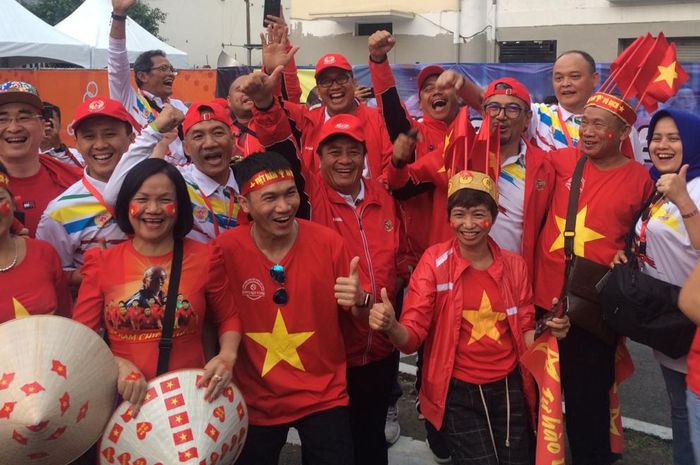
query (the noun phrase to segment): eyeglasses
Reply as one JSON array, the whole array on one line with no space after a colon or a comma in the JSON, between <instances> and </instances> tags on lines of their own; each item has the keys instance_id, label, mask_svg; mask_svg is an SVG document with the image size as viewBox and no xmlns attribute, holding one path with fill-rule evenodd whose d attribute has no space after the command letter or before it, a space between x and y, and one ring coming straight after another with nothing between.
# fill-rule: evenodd
<instances>
[{"instance_id":1,"label":"eyeglasses","mask_svg":"<svg viewBox=\"0 0 700 465\"><path fill-rule=\"evenodd\" d=\"M10 126L14 120L17 124L17 125L25 127L31 123L37 121L41 119L40 115L21 114L13 117L5 116L0 116L0 128L4 129Z\"/></svg>"},{"instance_id":2,"label":"eyeglasses","mask_svg":"<svg viewBox=\"0 0 700 465\"><path fill-rule=\"evenodd\" d=\"M289 297L285 287L286 274L283 266L278 264L272 266L270 270L270 274L273 280L281 286L274 292L272 299L275 304L281 305L285 305L289 302Z\"/></svg>"},{"instance_id":3,"label":"eyeglasses","mask_svg":"<svg viewBox=\"0 0 700 465\"><path fill-rule=\"evenodd\" d=\"M331 87L334 82L340 85L345 85L350 81L351 77L348 73L344 73L332 78L328 77L317 80L317 85L323 88L327 88Z\"/></svg>"},{"instance_id":4,"label":"eyeglasses","mask_svg":"<svg viewBox=\"0 0 700 465\"><path fill-rule=\"evenodd\" d=\"M159 66L150 68L150 70L157 70L163 73L172 73L177 74L177 70L171 65L164 64Z\"/></svg>"},{"instance_id":5,"label":"eyeglasses","mask_svg":"<svg viewBox=\"0 0 700 465\"><path fill-rule=\"evenodd\" d=\"M523 111L523 108L519 105L515 103L507 104L503 106L495 102L491 102L493 103L486 104L483 108L485 112L489 114L490 117L494 118L498 116L503 109L506 117L510 119L514 119L519 117Z\"/></svg>"}]
</instances>

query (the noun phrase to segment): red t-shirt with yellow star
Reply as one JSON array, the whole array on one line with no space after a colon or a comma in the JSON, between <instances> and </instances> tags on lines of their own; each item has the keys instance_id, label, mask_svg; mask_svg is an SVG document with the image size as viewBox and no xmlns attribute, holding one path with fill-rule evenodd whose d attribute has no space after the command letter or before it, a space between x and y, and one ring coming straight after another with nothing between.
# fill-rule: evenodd
<instances>
[{"instance_id":1,"label":"red t-shirt with yellow star","mask_svg":"<svg viewBox=\"0 0 700 465\"><path fill-rule=\"evenodd\" d=\"M249 410L250 424L271 425L288 423L313 413L348 404L346 389L346 357L339 321L339 309L334 294L335 278L348 275L350 259L341 236L327 227L298 219L298 233L293 246L279 264L284 267L288 304L280 305L273 303L273 295L282 285L271 278L270 270L275 264L265 257L253 241L249 225L240 226L224 233L216 239L223 252L229 277L234 287L234 300L240 315L242 330L242 339L233 380L244 395Z\"/></svg>"},{"instance_id":2,"label":"red t-shirt with yellow star","mask_svg":"<svg viewBox=\"0 0 700 465\"><path fill-rule=\"evenodd\" d=\"M27 252L23 260L8 271L0 273L0 323L32 315L56 314L69 317L72 304L70 294L59 256L52 246L46 242L25 237Z\"/></svg>"},{"instance_id":3,"label":"red t-shirt with yellow star","mask_svg":"<svg viewBox=\"0 0 700 465\"><path fill-rule=\"evenodd\" d=\"M653 184L646 167L631 160L622 166L609 170L600 170L588 160L584 166L575 225L574 254L604 265L611 263L617 251L624 248L624 238L630 229L634 217L653 190ZM551 206L539 241L536 262L535 291L535 305L549 309L553 298L559 297L563 284L565 267L564 246L564 234L571 180L579 154L576 148L550 152L552 163L556 171L556 183Z\"/></svg>"},{"instance_id":4,"label":"red t-shirt with yellow star","mask_svg":"<svg viewBox=\"0 0 700 465\"><path fill-rule=\"evenodd\" d=\"M497 381L508 375L517 366L517 357L506 313L506 309L501 297L498 285L487 271L469 267L462 277L464 290L460 337L457 347L453 376L462 381L473 384L484 384Z\"/></svg>"},{"instance_id":5,"label":"red t-shirt with yellow star","mask_svg":"<svg viewBox=\"0 0 700 465\"><path fill-rule=\"evenodd\" d=\"M172 252L161 256L143 256L134 247L131 240L105 250L94 248L87 251L81 272L83 279L72 318L97 331L106 328L113 354L133 362L148 380L156 376L159 344L171 273ZM232 301L230 287L220 250L214 244L203 244L186 238L183 245L183 260L175 313L172 349L169 360L169 370L204 367L205 361L202 339L202 331L205 314L210 313L221 334L227 331L240 331L238 316Z\"/></svg>"}]
</instances>

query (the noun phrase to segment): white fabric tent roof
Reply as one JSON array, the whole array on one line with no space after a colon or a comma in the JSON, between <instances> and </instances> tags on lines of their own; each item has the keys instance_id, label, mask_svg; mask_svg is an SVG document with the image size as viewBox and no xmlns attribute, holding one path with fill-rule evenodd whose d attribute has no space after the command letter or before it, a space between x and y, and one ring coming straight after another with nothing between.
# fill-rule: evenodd
<instances>
[{"instance_id":1,"label":"white fabric tent roof","mask_svg":"<svg viewBox=\"0 0 700 465\"><path fill-rule=\"evenodd\" d=\"M86 68L90 68L90 46L57 30L34 15L15 0L0 0L0 56L0 62L4 66L13 67L29 63L44 62L65 62L75 64Z\"/></svg>"},{"instance_id":2,"label":"white fabric tent roof","mask_svg":"<svg viewBox=\"0 0 700 465\"><path fill-rule=\"evenodd\" d=\"M86 0L73 13L55 26L57 30L73 38L93 46L91 67L96 69L107 67L107 60L109 36L111 25L110 17L112 9L111 0ZM155 49L163 50L174 67L179 68L189 68L188 54L163 42L151 34L130 18L127 18L126 28L127 32L127 47L130 63L133 63L142 52Z\"/></svg>"}]
</instances>

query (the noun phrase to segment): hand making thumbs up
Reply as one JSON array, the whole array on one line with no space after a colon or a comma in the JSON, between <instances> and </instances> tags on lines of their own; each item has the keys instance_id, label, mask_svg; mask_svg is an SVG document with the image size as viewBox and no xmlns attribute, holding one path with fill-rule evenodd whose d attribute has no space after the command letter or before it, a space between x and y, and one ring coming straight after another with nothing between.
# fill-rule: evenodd
<instances>
[{"instance_id":1,"label":"hand making thumbs up","mask_svg":"<svg viewBox=\"0 0 700 465\"><path fill-rule=\"evenodd\" d=\"M386 288L382 288L381 293L381 302L376 302L370 311L369 318L369 324L371 329L386 332L391 330L396 323L395 310L387 293Z\"/></svg>"},{"instance_id":2,"label":"hand making thumbs up","mask_svg":"<svg viewBox=\"0 0 700 465\"><path fill-rule=\"evenodd\" d=\"M366 295L361 287L359 269L359 257L355 256L351 261L349 275L346 277L337 277L335 287L335 297L339 305L349 307L363 307L365 303Z\"/></svg>"},{"instance_id":3,"label":"hand making thumbs up","mask_svg":"<svg viewBox=\"0 0 700 465\"><path fill-rule=\"evenodd\" d=\"M689 165L683 164L678 173L668 173L661 175L657 182L657 190L677 206L690 198L687 189L686 177Z\"/></svg>"}]
</instances>

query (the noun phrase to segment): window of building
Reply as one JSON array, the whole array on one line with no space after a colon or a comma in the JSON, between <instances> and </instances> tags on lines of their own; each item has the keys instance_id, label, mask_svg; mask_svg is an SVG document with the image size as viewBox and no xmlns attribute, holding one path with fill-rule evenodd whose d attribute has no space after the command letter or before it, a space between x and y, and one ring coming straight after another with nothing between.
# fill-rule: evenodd
<instances>
[{"instance_id":1,"label":"window of building","mask_svg":"<svg viewBox=\"0 0 700 465\"><path fill-rule=\"evenodd\" d=\"M356 36L369 36L376 32L381 30L385 30L393 34L393 23L356 23Z\"/></svg>"},{"instance_id":2,"label":"window of building","mask_svg":"<svg viewBox=\"0 0 700 465\"><path fill-rule=\"evenodd\" d=\"M538 40L536 41L503 41L498 43L499 49L499 62L504 63L552 63L556 60L557 40Z\"/></svg>"}]
</instances>

